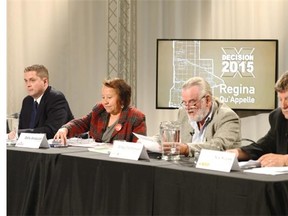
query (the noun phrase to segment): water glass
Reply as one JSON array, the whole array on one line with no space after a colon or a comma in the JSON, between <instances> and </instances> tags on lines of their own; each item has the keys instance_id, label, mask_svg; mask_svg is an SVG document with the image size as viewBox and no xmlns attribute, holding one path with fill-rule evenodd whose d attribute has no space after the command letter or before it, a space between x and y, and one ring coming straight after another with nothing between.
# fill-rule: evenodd
<instances>
[{"instance_id":1,"label":"water glass","mask_svg":"<svg viewBox=\"0 0 288 216\"><path fill-rule=\"evenodd\" d=\"M8 116L7 119L7 132L11 132L13 131L15 132L15 136L9 140L13 141L16 141L18 138L18 134L19 120L18 116Z\"/></svg>"},{"instance_id":2,"label":"water glass","mask_svg":"<svg viewBox=\"0 0 288 216\"><path fill-rule=\"evenodd\" d=\"M164 121L166 122L161 122L160 127L160 135L162 150L162 159L165 160L172 161L179 160L180 158L180 151L179 147L180 139L180 126L181 126L178 122L168 121Z\"/></svg>"}]
</instances>

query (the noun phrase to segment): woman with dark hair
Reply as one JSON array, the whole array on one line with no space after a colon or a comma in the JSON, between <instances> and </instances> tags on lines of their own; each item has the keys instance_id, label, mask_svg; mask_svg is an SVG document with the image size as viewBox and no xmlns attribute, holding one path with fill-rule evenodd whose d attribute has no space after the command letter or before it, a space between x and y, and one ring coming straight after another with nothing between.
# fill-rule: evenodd
<instances>
[{"instance_id":1,"label":"woman with dark hair","mask_svg":"<svg viewBox=\"0 0 288 216\"><path fill-rule=\"evenodd\" d=\"M102 99L101 103L96 104L90 113L81 118L72 120L59 129L54 138L56 140L61 140L62 145L67 143L67 138L78 136L86 132L97 142L113 143L114 140L125 140L129 142L137 142L137 138L133 133L133 132L144 135L147 133L145 116L142 112L135 108L130 106L131 96L131 87L122 79L117 78L113 79L103 81L102 94Z\"/></svg>"}]
</instances>

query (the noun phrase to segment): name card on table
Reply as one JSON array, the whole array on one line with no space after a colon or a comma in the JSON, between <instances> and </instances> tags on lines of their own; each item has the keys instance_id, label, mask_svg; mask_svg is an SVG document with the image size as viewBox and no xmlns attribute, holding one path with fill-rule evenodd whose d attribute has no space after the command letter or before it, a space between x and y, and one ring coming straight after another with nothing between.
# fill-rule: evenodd
<instances>
[{"instance_id":1,"label":"name card on table","mask_svg":"<svg viewBox=\"0 0 288 216\"><path fill-rule=\"evenodd\" d=\"M195 168L200 168L204 169L220 171L229 172L232 170L240 170L240 168L235 153L220 151L202 149L197 163Z\"/></svg>"},{"instance_id":2,"label":"name card on table","mask_svg":"<svg viewBox=\"0 0 288 216\"><path fill-rule=\"evenodd\" d=\"M19 138L17 141L15 146L18 147L36 148L49 148L49 145L46 136L46 134L40 133L21 133Z\"/></svg>"},{"instance_id":3,"label":"name card on table","mask_svg":"<svg viewBox=\"0 0 288 216\"><path fill-rule=\"evenodd\" d=\"M125 159L135 160L142 159L150 161L148 154L142 143L137 143L122 141L115 140L113 143L113 146L111 152L109 156L111 157Z\"/></svg>"}]
</instances>

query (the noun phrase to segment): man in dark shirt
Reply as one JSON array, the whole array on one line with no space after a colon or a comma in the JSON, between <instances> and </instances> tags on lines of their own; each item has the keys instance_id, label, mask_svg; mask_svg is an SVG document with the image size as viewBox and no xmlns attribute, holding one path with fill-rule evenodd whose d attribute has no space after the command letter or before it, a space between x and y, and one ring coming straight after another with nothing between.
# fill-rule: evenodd
<instances>
[{"instance_id":1,"label":"man in dark shirt","mask_svg":"<svg viewBox=\"0 0 288 216\"><path fill-rule=\"evenodd\" d=\"M53 138L58 129L63 125L74 118L67 101L65 97L62 92L56 90L49 85L49 74L47 69L42 65L33 65L28 67L24 71L24 79L28 94L23 100L19 120L19 128L18 133L24 132L31 133L45 133L48 140L49 139ZM15 131L13 131L8 134L9 139L12 139L15 135Z\"/></svg>"},{"instance_id":2,"label":"man in dark shirt","mask_svg":"<svg viewBox=\"0 0 288 216\"><path fill-rule=\"evenodd\" d=\"M260 139L255 143L237 149L229 150L228 151L236 153L239 160L247 160L251 159L258 160L261 164L261 166L288 166L288 70L279 78L275 85L275 89L279 100L279 108L277 108L270 113L269 118L270 128L266 135Z\"/></svg>"}]
</instances>

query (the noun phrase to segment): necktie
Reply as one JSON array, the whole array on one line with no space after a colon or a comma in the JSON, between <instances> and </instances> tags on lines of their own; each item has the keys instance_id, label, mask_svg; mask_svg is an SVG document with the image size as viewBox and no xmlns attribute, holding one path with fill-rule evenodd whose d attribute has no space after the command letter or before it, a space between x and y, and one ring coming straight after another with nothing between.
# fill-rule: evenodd
<instances>
[{"instance_id":1,"label":"necktie","mask_svg":"<svg viewBox=\"0 0 288 216\"><path fill-rule=\"evenodd\" d=\"M31 117L29 126L30 128L34 128L35 126L35 122L37 111L38 105L37 101L34 101L32 109Z\"/></svg>"}]
</instances>

